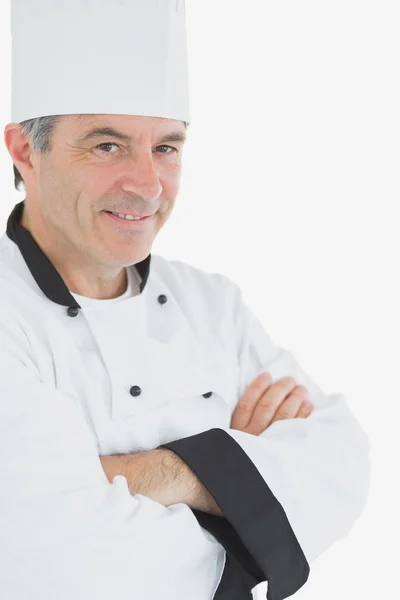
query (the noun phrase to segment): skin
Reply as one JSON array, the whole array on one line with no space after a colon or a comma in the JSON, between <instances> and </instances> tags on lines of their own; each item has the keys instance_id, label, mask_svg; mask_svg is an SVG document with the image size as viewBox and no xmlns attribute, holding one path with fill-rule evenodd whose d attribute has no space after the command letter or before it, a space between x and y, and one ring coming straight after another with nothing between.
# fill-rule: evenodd
<instances>
[{"instance_id":1,"label":"skin","mask_svg":"<svg viewBox=\"0 0 400 600\"><path fill-rule=\"evenodd\" d=\"M154 239L172 212L180 186L182 156L184 141L162 142L163 136L177 132L185 135L186 129L183 121L154 117L117 115L64 115L52 134L51 150L43 153L33 151L29 139L24 136L19 125L11 123L5 127L5 143L12 159L22 176L27 191L22 224L28 230L56 268L70 290L80 295L100 299L115 298L123 293L127 288L126 267L141 261L149 255ZM102 210L138 213L155 213L151 220L139 229L121 226ZM123 140L107 134L84 141L80 140L90 129L97 128L114 128L131 139Z\"/></svg>"},{"instance_id":2,"label":"skin","mask_svg":"<svg viewBox=\"0 0 400 600\"><path fill-rule=\"evenodd\" d=\"M307 418L312 413L314 406L309 399L308 389L302 385L298 385L295 379L290 376L283 377L272 383L272 377L270 373L263 372L255 378L253 382L248 386L239 400L231 419L231 428L255 435L259 435L275 422L280 420L298 418Z\"/></svg>"}]
</instances>

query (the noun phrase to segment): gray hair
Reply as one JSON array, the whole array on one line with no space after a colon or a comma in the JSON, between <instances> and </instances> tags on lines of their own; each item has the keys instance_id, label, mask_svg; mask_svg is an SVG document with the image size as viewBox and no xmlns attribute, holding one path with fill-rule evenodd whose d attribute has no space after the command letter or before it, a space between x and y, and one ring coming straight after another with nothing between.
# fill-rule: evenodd
<instances>
[{"instance_id":1,"label":"gray hair","mask_svg":"<svg viewBox=\"0 0 400 600\"><path fill-rule=\"evenodd\" d=\"M31 119L20 122L22 133L27 137L31 138L32 149L35 151L46 152L51 150L51 138L54 128L60 120L60 115L51 115ZM16 189L19 190L22 183L23 185L23 179L15 164L14 167L14 184ZM186 129L189 123L184 122Z\"/></svg>"},{"instance_id":2,"label":"gray hair","mask_svg":"<svg viewBox=\"0 0 400 600\"><path fill-rule=\"evenodd\" d=\"M26 137L30 137L33 150L42 152L51 151L51 136L54 129L60 118L59 114L49 116L39 117L23 121L20 123L22 132ZM14 166L14 184L16 189L20 191L20 187L23 183L23 179L15 164Z\"/></svg>"}]
</instances>

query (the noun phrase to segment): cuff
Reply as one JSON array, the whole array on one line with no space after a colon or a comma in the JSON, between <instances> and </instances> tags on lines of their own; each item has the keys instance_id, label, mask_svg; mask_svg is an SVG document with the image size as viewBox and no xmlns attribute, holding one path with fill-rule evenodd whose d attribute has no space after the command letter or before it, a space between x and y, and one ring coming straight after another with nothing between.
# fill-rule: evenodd
<instances>
[{"instance_id":1,"label":"cuff","mask_svg":"<svg viewBox=\"0 0 400 600\"><path fill-rule=\"evenodd\" d=\"M288 520L284 510L253 463L235 439L222 429L214 428L204 432L164 444L158 447L171 450L184 460L213 497L223 513L225 518L208 515L200 521L199 516L206 514L199 511L194 511L202 527L208 529L220 542L225 548L231 560L229 564L230 570L235 563L242 571L242 577L253 587L263 581L268 581L267 600L281 600L296 593L308 579L310 567Z\"/></svg>"}]
</instances>

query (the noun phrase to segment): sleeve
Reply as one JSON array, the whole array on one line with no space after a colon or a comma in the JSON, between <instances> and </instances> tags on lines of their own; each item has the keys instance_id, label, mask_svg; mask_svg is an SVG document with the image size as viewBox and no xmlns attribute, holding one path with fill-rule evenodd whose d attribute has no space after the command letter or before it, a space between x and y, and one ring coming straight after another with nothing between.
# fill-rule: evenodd
<instances>
[{"instance_id":1,"label":"sleeve","mask_svg":"<svg viewBox=\"0 0 400 600\"><path fill-rule=\"evenodd\" d=\"M257 375L265 371L271 373L273 381L289 375L308 388L315 409L307 419L289 419L276 421L258 436L236 430L217 428L165 445L183 458L207 488L240 538L253 563L246 571L254 575L253 584L268 581L268 600L279 600L295 593L307 580L309 573L309 562L314 560L338 540L346 536L365 507L370 482L370 443L366 434L352 413L343 394L325 394L302 369L290 352L274 345L259 321L244 302L239 287L233 283L231 299L238 359L240 364L240 396ZM243 547L239 552L243 561Z\"/></svg>"},{"instance_id":2,"label":"sleeve","mask_svg":"<svg viewBox=\"0 0 400 600\"><path fill-rule=\"evenodd\" d=\"M131 496L125 477L119 476L109 483L99 460L98 449L75 398L41 383L36 366L29 353L29 341L7 316L0 319L0 560L0 597L15 600L26 598L33 600L69 600L79 598L104 600L112 598L150 598L161 597L171 600L183 598L211 598L221 571L221 560L216 560L219 544L202 530L189 507L183 503L166 507L143 495Z\"/></svg>"}]
</instances>

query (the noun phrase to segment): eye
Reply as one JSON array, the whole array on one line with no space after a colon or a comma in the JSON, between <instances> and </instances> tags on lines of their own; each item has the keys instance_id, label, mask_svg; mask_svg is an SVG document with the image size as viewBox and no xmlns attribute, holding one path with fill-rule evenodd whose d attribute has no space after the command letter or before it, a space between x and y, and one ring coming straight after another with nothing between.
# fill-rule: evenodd
<instances>
[{"instance_id":1,"label":"eye","mask_svg":"<svg viewBox=\"0 0 400 600\"><path fill-rule=\"evenodd\" d=\"M96 146L96 149L100 149L102 152L110 154L115 153L113 152L109 152L106 150L113 146L119 149L119 148L118 144L109 142L107 143L102 143Z\"/></svg>"},{"instance_id":2,"label":"eye","mask_svg":"<svg viewBox=\"0 0 400 600\"><path fill-rule=\"evenodd\" d=\"M171 148L169 149L176 151L174 152L178 152L179 151L175 148L167 145L162 145L157 147L158 148ZM167 154L167 152L163 152L161 153Z\"/></svg>"}]
</instances>

